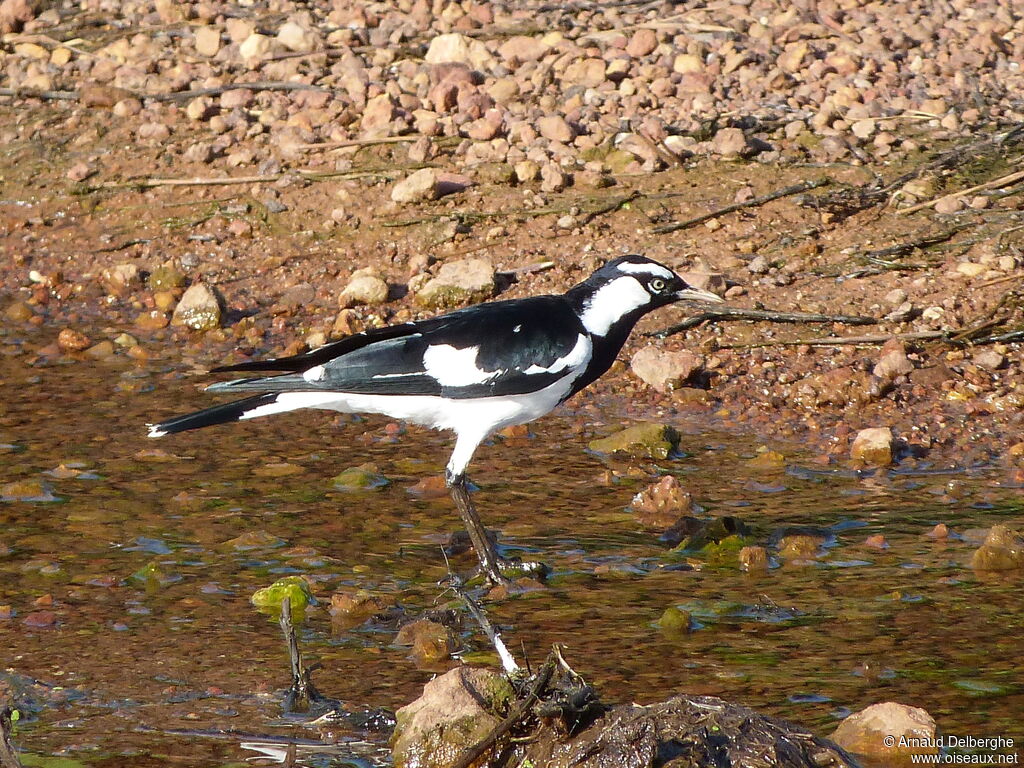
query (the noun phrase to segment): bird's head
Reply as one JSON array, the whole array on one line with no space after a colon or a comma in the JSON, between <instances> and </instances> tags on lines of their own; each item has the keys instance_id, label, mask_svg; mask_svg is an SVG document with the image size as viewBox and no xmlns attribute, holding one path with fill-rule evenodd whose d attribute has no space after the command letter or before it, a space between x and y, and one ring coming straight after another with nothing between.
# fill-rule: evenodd
<instances>
[{"instance_id":1,"label":"bird's head","mask_svg":"<svg viewBox=\"0 0 1024 768\"><path fill-rule=\"evenodd\" d=\"M679 301L692 301L721 304L724 300L712 292L692 287L673 271L655 261L641 255L629 255L609 261L584 281L570 290L569 295L578 306L581 319L590 332L602 336L617 326L627 325L631 327L642 315L654 309Z\"/></svg>"}]
</instances>

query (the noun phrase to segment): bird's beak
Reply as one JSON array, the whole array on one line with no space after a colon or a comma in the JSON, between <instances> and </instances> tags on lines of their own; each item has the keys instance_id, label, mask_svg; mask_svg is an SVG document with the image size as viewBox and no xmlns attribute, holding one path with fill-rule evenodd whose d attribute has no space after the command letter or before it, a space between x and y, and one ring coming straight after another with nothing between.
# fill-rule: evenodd
<instances>
[{"instance_id":1,"label":"bird's beak","mask_svg":"<svg viewBox=\"0 0 1024 768\"><path fill-rule=\"evenodd\" d=\"M692 301L708 303L724 303L724 299L716 294L706 290L692 288L688 288L676 292L675 296L677 301Z\"/></svg>"}]
</instances>

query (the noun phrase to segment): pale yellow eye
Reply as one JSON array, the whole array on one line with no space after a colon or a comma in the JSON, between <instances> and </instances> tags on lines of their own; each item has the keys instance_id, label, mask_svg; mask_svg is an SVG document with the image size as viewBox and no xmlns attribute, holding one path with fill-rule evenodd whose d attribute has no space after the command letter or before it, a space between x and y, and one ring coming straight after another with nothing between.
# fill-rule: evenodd
<instances>
[{"instance_id":1,"label":"pale yellow eye","mask_svg":"<svg viewBox=\"0 0 1024 768\"><path fill-rule=\"evenodd\" d=\"M660 292L664 290L666 286L666 281L659 278L655 278L650 281L650 285L651 289L655 292Z\"/></svg>"}]
</instances>

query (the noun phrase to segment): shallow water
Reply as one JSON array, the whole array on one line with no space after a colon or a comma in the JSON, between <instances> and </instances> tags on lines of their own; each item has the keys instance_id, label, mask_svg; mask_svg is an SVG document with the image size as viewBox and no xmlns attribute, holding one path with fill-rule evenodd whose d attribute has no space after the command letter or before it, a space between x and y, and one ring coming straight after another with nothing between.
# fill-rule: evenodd
<instances>
[{"instance_id":1,"label":"shallow water","mask_svg":"<svg viewBox=\"0 0 1024 768\"><path fill-rule=\"evenodd\" d=\"M319 732L281 714L282 690L288 682L287 659L276 622L251 608L249 595L284 574L305 574L314 582L322 604L309 610L300 635L307 660L322 662L315 683L354 712L401 707L444 665L419 670L386 622L333 628L325 607L333 590L361 588L394 596L406 615L449 604L436 583L447 571L439 548L460 525L447 497L430 500L408 493L421 478L441 473L449 448L448 437L413 428L391 435L382 421L299 414L147 441L142 424L211 403L180 370L180 350L163 350L164 362L35 360L28 350L49 340L10 333L0 338L2 483L40 483L39 501L0 502L0 602L15 612L0 622L4 674L0 690L14 691L24 711L15 740L30 751L25 764L53 765L51 754L93 765L230 765L258 755L255 736L315 740ZM1022 518L1024 495L998 468L942 471L927 468L864 475L818 466L795 445L771 445L786 455L787 470L757 470L748 465L759 444L750 437L715 432L692 418L682 424L684 456L663 462L610 462L585 451L586 442L619 424L624 402L584 400L533 425L533 438L498 439L481 449L472 467L480 512L513 553L544 560L554 571L547 588L488 606L515 653L540 661L553 643L564 643L569 661L609 700L657 701L677 691L717 695L799 722L827 736L845 714L887 699L925 707L947 733L1024 737L1020 659L1024 654L1019 575L977 575L966 564L988 525ZM780 561L764 576L741 573L732 557L672 553L626 509L630 499L661 472L675 473L710 515L735 515L750 525L759 544L787 525L824 527L832 537L819 557L799 563ZM360 765L384 759L387 734L349 722L331 729L343 745L327 753L299 744L301 765ZM334 490L331 478L345 468L373 461L391 483L379 491L356 493ZM689 609L697 627L689 634L662 632L655 623L667 606ZM262 546L242 550L227 542L253 531L269 534ZM488 649L467 620L462 638L468 651ZM941 521L957 535L940 541L925 535ZM452 561L456 570L469 571L476 560L468 553ZM863 545L872 534L884 534L888 550Z\"/></svg>"}]
</instances>

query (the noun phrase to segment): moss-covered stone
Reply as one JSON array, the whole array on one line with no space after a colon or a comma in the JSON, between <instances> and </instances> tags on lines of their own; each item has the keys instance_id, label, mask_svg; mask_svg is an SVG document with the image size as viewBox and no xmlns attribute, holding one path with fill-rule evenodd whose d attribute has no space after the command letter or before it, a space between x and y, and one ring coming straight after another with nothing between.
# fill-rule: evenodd
<instances>
[{"instance_id":1,"label":"moss-covered stone","mask_svg":"<svg viewBox=\"0 0 1024 768\"><path fill-rule=\"evenodd\" d=\"M286 597L290 599L290 606L293 616L301 618L307 606L315 602L308 582L300 576L289 576L278 580L270 586L256 590L251 597L251 603L257 608L274 612L280 612L283 601Z\"/></svg>"},{"instance_id":2,"label":"moss-covered stone","mask_svg":"<svg viewBox=\"0 0 1024 768\"><path fill-rule=\"evenodd\" d=\"M511 686L503 676L492 670L460 667L436 678L426 684L420 698L396 712L396 727L391 741L395 768L447 768L456 762L463 750L475 744L490 733L506 712L514 693ZM486 752L477 764L484 765L490 754Z\"/></svg>"},{"instance_id":3,"label":"moss-covered stone","mask_svg":"<svg viewBox=\"0 0 1024 768\"><path fill-rule=\"evenodd\" d=\"M387 486L390 481L380 472L375 464L369 463L354 467L348 468L333 478L334 487L339 490L350 491L362 491L375 490Z\"/></svg>"},{"instance_id":4,"label":"moss-covered stone","mask_svg":"<svg viewBox=\"0 0 1024 768\"><path fill-rule=\"evenodd\" d=\"M588 446L591 450L601 453L610 453L621 452L636 457L643 457L664 460L678 447L680 434L671 426L655 423L641 423L606 437L591 441Z\"/></svg>"}]
</instances>

